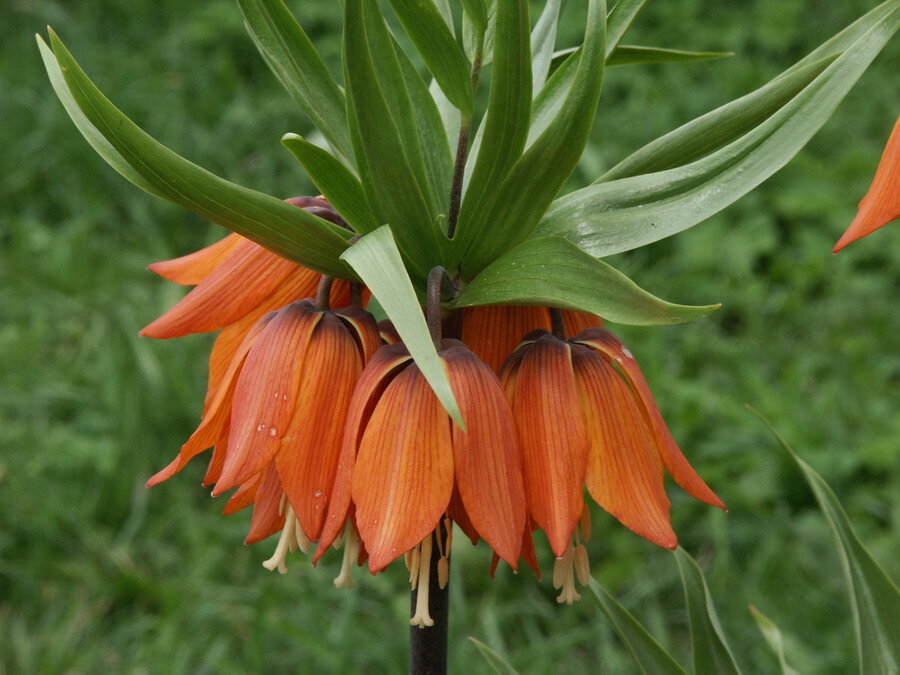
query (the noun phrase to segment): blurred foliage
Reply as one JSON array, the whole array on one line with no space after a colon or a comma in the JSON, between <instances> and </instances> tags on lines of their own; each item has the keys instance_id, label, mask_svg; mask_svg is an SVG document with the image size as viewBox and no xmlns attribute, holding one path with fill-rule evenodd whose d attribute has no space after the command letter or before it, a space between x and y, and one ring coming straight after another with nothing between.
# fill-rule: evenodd
<instances>
[{"instance_id":1,"label":"blurred foliage","mask_svg":"<svg viewBox=\"0 0 900 675\"><path fill-rule=\"evenodd\" d=\"M152 492L142 488L146 477L168 462L196 423L202 401L209 336L169 343L138 339L137 331L180 297L181 291L144 271L146 264L197 248L223 234L218 228L136 190L96 158L65 116L43 74L32 34L53 24L92 76L120 107L169 146L232 180L282 197L314 191L278 140L283 132L310 130L254 51L234 6L213 0L71 3L47 0L11 0L0 8L0 344L0 667L11 672L134 672L393 671L405 667L407 596L403 566L373 579L361 570L356 591L338 591L330 585L339 561L330 559L314 570L299 556L283 578L260 568L275 543L241 546L249 514L223 518L199 484L204 470L198 464ZM696 229L612 260L644 287L680 303L725 303L711 318L684 326L616 329L637 355L681 447L731 508L727 516L693 502L673 487L673 518L683 544L702 564L738 658L770 673L776 665L746 614L751 602L779 625L800 672L845 673L855 661L838 560L812 497L744 404L755 405L831 483L868 546L894 577L900 560L897 390L900 379L897 230L889 227L832 258L830 248L856 211L897 113L896 41L877 61L808 149L760 189ZM871 7L873 3L763 0L742 3L650 2L625 42L686 49L735 51L733 60L695 64L615 68L609 72L593 141L570 185L580 185L659 134L760 85ZM538 585L530 572L487 579L488 551L459 542L454 551L451 670L484 668L467 634L483 640L524 672L632 672L631 659L590 602L559 608L548 580ZM687 654L686 620L673 556L630 534L598 509L590 548L594 575L678 654ZM289 2L331 66L338 68L340 4ZM580 32L578 3L568 3L559 48L570 46ZM553 563L542 541L544 571Z\"/></svg>"}]
</instances>

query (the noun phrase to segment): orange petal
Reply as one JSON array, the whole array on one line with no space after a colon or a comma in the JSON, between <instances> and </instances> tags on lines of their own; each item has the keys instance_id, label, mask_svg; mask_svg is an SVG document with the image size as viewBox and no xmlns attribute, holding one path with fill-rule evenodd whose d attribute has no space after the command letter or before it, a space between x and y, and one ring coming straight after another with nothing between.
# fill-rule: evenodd
<instances>
[{"instance_id":1,"label":"orange petal","mask_svg":"<svg viewBox=\"0 0 900 675\"><path fill-rule=\"evenodd\" d=\"M396 344L403 341L393 324L389 319L384 319L378 323L379 332L382 339L388 345Z\"/></svg>"},{"instance_id":2,"label":"orange petal","mask_svg":"<svg viewBox=\"0 0 900 675\"><path fill-rule=\"evenodd\" d=\"M217 440L214 447L212 456L202 483L203 486L208 486L216 482L219 478L227 455L228 429L230 425L230 409L229 412L229 418L223 426L224 430L221 437Z\"/></svg>"},{"instance_id":3,"label":"orange petal","mask_svg":"<svg viewBox=\"0 0 900 675\"><path fill-rule=\"evenodd\" d=\"M526 522L522 537L521 550L521 557L526 563L535 573L539 582L542 579L533 539L534 524L529 517ZM494 552L489 572L490 577L493 579L500 559L498 555Z\"/></svg>"},{"instance_id":4,"label":"orange petal","mask_svg":"<svg viewBox=\"0 0 900 675\"><path fill-rule=\"evenodd\" d=\"M561 310L566 334L570 336L576 335L586 329L592 327L603 328L603 319L596 315L584 312L569 310Z\"/></svg>"},{"instance_id":5,"label":"orange petal","mask_svg":"<svg viewBox=\"0 0 900 675\"><path fill-rule=\"evenodd\" d=\"M699 500L725 510L725 506L694 470L681 452L671 435L654 400L649 387L633 355L618 339L614 334L605 329L589 329L572 339L573 341L595 349L621 369L629 383L643 413L651 428L664 464L677 483L687 492Z\"/></svg>"},{"instance_id":6,"label":"orange petal","mask_svg":"<svg viewBox=\"0 0 900 675\"><path fill-rule=\"evenodd\" d=\"M669 501L665 493L663 467L650 430L628 386L615 369L596 353L579 344L572 347L573 366L590 441L586 479L587 489L596 502L627 527L657 545L673 550L677 545L677 539L671 527L669 515Z\"/></svg>"},{"instance_id":7,"label":"orange petal","mask_svg":"<svg viewBox=\"0 0 900 675\"><path fill-rule=\"evenodd\" d=\"M216 269L170 310L143 329L140 335L158 338L172 338L194 333L212 332L240 319L252 311L299 270L314 289L320 275L282 258L248 240L240 243Z\"/></svg>"},{"instance_id":8,"label":"orange petal","mask_svg":"<svg viewBox=\"0 0 900 675\"><path fill-rule=\"evenodd\" d=\"M453 456L449 418L416 365L410 363L389 385L375 408L362 436L352 479L352 497L356 507L356 525L369 553L369 569L374 574L422 541L435 528L448 505L453 485Z\"/></svg>"},{"instance_id":9,"label":"orange petal","mask_svg":"<svg viewBox=\"0 0 900 675\"><path fill-rule=\"evenodd\" d=\"M473 545L477 544L480 538L478 533L467 514L458 489L458 485L454 482L454 486L446 512L448 517L455 523L470 540Z\"/></svg>"},{"instance_id":10,"label":"orange petal","mask_svg":"<svg viewBox=\"0 0 900 675\"><path fill-rule=\"evenodd\" d=\"M248 482L240 486L236 492L230 498L223 510L223 515L230 515L239 511L245 508L254 502L254 499L262 479L263 474L258 474Z\"/></svg>"},{"instance_id":11,"label":"orange petal","mask_svg":"<svg viewBox=\"0 0 900 675\"><path fill-rule=\"evenodd\" d=\"M303 362L298 394L294 401L293 416L275 460L281 483L305 534L313 541L318 539L332 491L344 425L351 397L362 370L362 360L356 342L343 322L335 315L326 313L315 327Z\"/></svg>"},{"instance_id":12,"label":"orange petal","mask_svg":"<svg viewBox=\"0 0 900 675\"><path fill-rule=\"evenodd\" d=\"M879 228L900 217L900 117L898 117L881 158L871 185L866 195L860 202L858 212L851 224L835 245L833 252L836 253L850 243L867 235Z\"/></svg>"},{"instance_id":13,"label":"orange petal","mask_svg":"<svg viewBox=\"0 0 900 675\"><path fill-rule=\"evenodd\" d=\"M467 428L464 432L454 424L452 431L454 469L457 486L468 516L480 536L513 568L517 568L526 514L524 489L517 437L511 411L496 375L462 343L454 340L445 340L441 356L445 363L451 384Z\"/></svg>"},{"instance_id":14,"label":"orange petal","mask_svg":"<svg viewBox=\"0 0 900 675\"><path fill-rule=\"evenodd\" d=\"M352 511L351 496L351 482L360 440L375 406L391 381L411 358L404 345L400 343L379 348L363 371L357 384L351 400L342 438L341 451L335 476L334 485L326 519L313 560L314 565L343 530L348 513Z\"/></svg>"},{"instance_id":15,"label":"orange petal","mask_svg":"<svg viewBox=\"0 0 900 675\"><path fill-rule=\"evenodd\" d=\"M245 540L246 544L257 543L282 530L285 523L285 515L281 509L283 493L281 489L274 463L270 463L262 473L262 477L254 497L254 506L249 533Z\"/></svg>"},{"instance_id":16,"label":"orange petal","mask_svg":"<svg viewBox=\"0 0 900 675\"><path fill-rule=\"evenodd\" d=\"M351 307L344 307L333 312L344 320L351 329L362 353L363 362L367 363L382 345L379 327L373 316L368 312L359 308Z\"/></svg>"},{"instance_id":17,"label":"orange petal","mask_svg":"<svg viewBox=\"0 0 900 675\"><path fill-rule=\"evenodd\" d=\"M183 285L196 285L203 281L210 273L218 267L238 244L246 239L234 233L232 233L217 242L193 253L170 260L162 261L149 265L148 269L168 280Z\"/></svg>"},{"instance_id":18,"label":"orange petal","mask_svg":"<svg viewBox=\"0 0 900 675\"><path fill-rule=\"evenodd\" d=\"M146 486L151 487L169 478L179 471L195 456L227 436L231 413L232 402L238 375L251 348L271 317L264 317L249 331L232 359L212 400L208 402L201 423L181 449L178 456L165 468L147 480Z\"/></svg>"},{"instance_id":19,"label":"orange petal","mask_svg":"<svg viewBox=\"0 0 900 675\"><path fill-rule=\"evenodd\" d=\"M281 447L296 405L301 381L302 365L310 338L323 313L308 301L300 301L287 306L272 315L247 356L235 387L229 438L228 452L222 474L213 491L214 496L243 483L269 463Z\"/></svg>"},{"instance_id":20,"label":"orange petal","mask_svg":"<svg viewBox=\"0 0 900 675\"><path fill-rule=\"evenodd\" d=\"M550 329L549 313L546 308L535 306L483 306L465 308L462 321L462 341L494 371L498 372L506 359L517 347L525 334L537 328Z\"/></svg>"},{"instance_id":21,"label":"orange petal","mask_svg":"<svg viewBox=\"0 0 900 675\"><path fill-rule=\"evenodd\" d=\"M552 549L558 557L564 554L580 517L583 503L582 492L586 468L588 440L581 413L571 361L570 346L551 335L544 335L531 345L525 347L511 403L523 453L524 482L529 514L546 533ZM512 373L504 369L504 376L508 379Z\"/></svg>"}]
</instances>

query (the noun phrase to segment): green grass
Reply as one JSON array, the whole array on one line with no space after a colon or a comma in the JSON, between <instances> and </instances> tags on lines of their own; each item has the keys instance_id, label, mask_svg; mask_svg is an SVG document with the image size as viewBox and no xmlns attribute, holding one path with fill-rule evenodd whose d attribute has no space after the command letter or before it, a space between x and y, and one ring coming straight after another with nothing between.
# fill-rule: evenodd
<instances>
[{"instance_id":1,"label":"green grass","mask_svg":"<svg viewBox=\"0 0 900 675\"><path fill-rule=\"evenodd\" d=\"M180 291L143 270L148 263L190 251L221 235L221 230L133 188L96 158L65 116L42 72L32 35L50 22L104 91L137 122L181 153L237 182L281 196L311 193L312 187L278 140L283 132L309 129L258 58L232 5L220 2L71 3L21 0L0 8L0 430L0 672L379 672L403 669L408 596L401 568L371 579L362 569L354 592L332 588L338 561L328 558L315 570L298 556L286 577L268 573L260 566L275 544L242 545L248 514L223 518L200 484L203 467L195 466L149 492L142 482L171 458L196 423L202 399L208 336L160 343L136 337L138 330L178 299ZM675 302L724 304L710 319L679 327L616 329L635 353L683 450L731 508L727 515L693 502L673 487L673 520L683 543L704 565L724 623L750 672L772 672L775 667L746 609L751 602L783 628L792 665L804 672L845 673L856 663L839 564L811 494L744 403L757 407L834 487L876 558L898 575L897 385L900 380L897 233L893 225L832 258L830 248L855 213L896 115L896 91L889 88L898 54L896 42L879 59L801 156L756 192L698 228L612 261L643 286ZM646 141L766 81L870 7L870 2L717 2L650 3L627 42L677 48L736 51L734 60L686 65L611 70L592 144L571 184L586 181ZM633 672L634 667L593 604L557 607L548 579L538 585L530 572L487 580L488 551L461 543L454 551L451 660L455 672L487 672L468 634L487 642L525 672ZM594 575L686 662L686 619L673 556L628 533L598 509L590 548ZM339 29L337 3L292 3L331 64L336 66ZM570 3L566 36L578 34L576 3ZM553 564L542 541L542 565L548 575Z\"/></svg>"}]
</instances>

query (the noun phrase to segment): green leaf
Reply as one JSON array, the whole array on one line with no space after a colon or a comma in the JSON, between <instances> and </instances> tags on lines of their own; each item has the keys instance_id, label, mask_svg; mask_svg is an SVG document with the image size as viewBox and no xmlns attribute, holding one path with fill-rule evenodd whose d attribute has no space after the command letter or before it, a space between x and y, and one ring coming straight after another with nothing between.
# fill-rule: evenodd
<instances>
[{"instance_id":1,"label":"green leaf","mask_svg":"<svg viewBox=\"0 0 900 675\"><path fill-rule=\"evenodd\" d=\"M400 21L434 77L441 87L448 99L468 117L472 115L473 97L469 63L452 32L432 0L389 0Z\"/></svg>"},{"instance_id":2,"label":"green leaf","mask_svg":"<svg viewBox=\"0 0 900 675\"><path fill-rule=\"evenodd\" d=\"M562 234L592 255L604 256L645 245L689 228L721 210L755 187L788 162L824 123L855 82L900 26L900 8L894 0L889 7L883 5L874 11L880 18L845 51L787 103L753 129L706 157L673 169L592 185L560 198L550 207L535 234L541 236Z\"/></svg>"},{"instance_id":3,"label":"green leaf","mask_svg":"<svg viewBox=\"0 0 900 675\"><path fill-rule=\"evenodd\" d=\"M518 672L495 651L484 643L471 636L468 639L477 647L482 656L491 668L499 675L518 675Z\"/></svg>"},{"instance_id":4,"label":"green leaf","mask_svg":"<svg viewBox=\"0 0 900 675\"><path fill-rule=\"evenodd\" d=\"M358 178L343 164L326 150L307 141L297 134L286 134L282 139L282 144L298 159L316 186L341 216L353 229L356 233L364 234L378 228L380 224L371 211L365 197L364 189Z\"/></svg>"},{"instance_id":5,"label":"green leaf","mask_svg":"<svg viewBox=\"0 0 900 675\"><path fill-rule=\"evenodd\" d=\"M247 237L284 257L321 272L342 277L352 277L350 270L337 259L348 245L349 232L277 198L228 182L181 157L151 138L104 97L76 62L55 33L50 30L52 50L69 95L90 125L115 151L114 155L100 153L116 169L128 167L123 175L131 180L135 174L140 176L139 187L149 186L149 192L178 204L205 218Z\"/></svg>"},{"instance_id":6,"label":"green leaf","mask_svg":"<svg viewBox=\"0 0 900 675\"><path fill-rule=\"evenodd\" d=\"M390 223L404 256L418 276L424 278L431 267L437 264L437 240L433 226L438 215L436 186L433 186L424 158L432 155L422 152L418 129L432 120L415 117L401 57L374 0L347 0L345 7L344 57L353 142L362 184L372 211L380 223ZM434 112L440 135L444 133L436 108ZM447 146L447 162L451 160Z\"/></svg>"},{"instance_id":7,"label":"green leaf","mask_svg":"<svg viewBox=\"0 0 900 675\"><path fill-rule=\"evenodd\" d=\"M551 306L590 312L616 323L643 325L680 323L701 318L719 306L715 305L695 307L668 303L642 290L631 280L607 264L587 254L562 238L551 237L529 240L512 249L487 267L466 286L450 307L502 304Z\"/></svg>"},{"instance_id":8,"label":"green leaf","mask_svg":"<svg viewBox=\"0 0 900 675\"><path fill-rule=\"evenodd\" d=\"M605 590L593 578L589 584L595 600L609 621L616 633L632 654L642 672L648 675L686 675L686 671L676 662L636 619Z\"/></svg>"},{"instance_id":9,"label":"green leaf","mask_svg":"<svg viewBox=\"0 0 900 675\"><path fill-rule=\"evenodd\" d=\"M803 461L760 413L751 408L749 409L763 422L797 466L811 489L834 535L848 588L858 650L860 672L868 674L896 674L900 668L900 590L871 556L854 531L847 515L835 494L821 476Z\"/></svg>"},{"instance_id":10,"label":"green leaf","mask_svg":"<svg viewBox=\"0 0 900 675\"><path fill-rule=\"evenodd\" d=\"M69 89L59 65L52 51L46 44L40 35L35 35L44 65L54 90L69 116L83 136L99 155L114 169L129 181L145 191L158 197L165 198L160 192L128 163L125 159L88 119L78 106Z\"/></svg>"},{"instance_id":11,"label":"green leaf","mask_svg":"<svg viewBox=\"0 0 900 675\"><path fill-rule=\"evenodd\" d=\"M547 79L553 57L559 16L561 10L562 0L548 0L531 34L532 70L532 96L540 92Z\"/></svg>"},{"instance_id":12,"label":"green leaf","mask_svg":"<svg viewBox=\"0 0 900 675\"><path fill-rule=\"evenodd\" d=\"M636 17L649 0L619 0L610 11L607 19L606 38L606 53L607 57L614 53L623 37Z\"/></svg>"},{"instance_id":13,"label":"green leaf","mask_svg":"<svg viewBox=\"0 0 900 675\"><path fill-rule=\"evenodd\" d=\"M630 45L620 45L612 53L607 60L606 67L611 67L636 64L671 63L681 63L725 58L733 56L733 52L696 52L653 47Z\"/></svg>"},{"instance_id":14,"label":"green leaf","mask_svg":"<svg viewBox=\"0 0 900 675\"><path fill-rule=\"evenodd\" d=\"M494 63L486 117L480 145L459 215L457 232L461 234L468 222L482 217L494 193L506 177L523 150L528 131L531 102L531 66L528 0L497 0L497 8L494 44Z\"/></svg>"},{"instance_id":15,"label":"green leaf","mask_svg":"<svg viewBox=\"0 0 900 675\"><path fill-rule=\"evenodd\" d=\"M584 42L577 56L578 65L563 104L552 120L510 170L508 177L483 200L480 209L471 213L466 221L460 213L459 235L454 241L462 266L462 276L470 278L505 251L528 237L578 162L592 126L600 96L605 59L604 34L606 15L604 0L589 0ZM474 191L475 179L474 175L468 193Z\"/></svg>"},{"instance_id":16,"label":"green leaf","mask_svg":"<svg viewBox=\"0 0 900 675\"><path fill-rule=\"evenodd\" d=\"M327 69L312 43L282 0L238 0L238 5L242 13L249 33L267 64L291 96L326 138L333 149L346 161L353 159L352 148L346 117L344 94Z\"/></svg>"},{"instance_id":17,"label":"green leaf","mask_svg":"<svg viewBox=\"0 0 900 675\"><path fill-rule=\"evenodd\" d=\"M436 351L418 298L406 270L389 226L382 227L364 236L347 250L342 257L356 272L376 298L401 337L410 354L448 414L461 429L466 430L443 363Z\"/></svg>"},{"instance_id":18,"label":"green leaf","mask_svg":"<svg viewBox=\"0 0 900 675\"><path fill-rule=\"evenodd\" d=\"M727 642L715 610L711 596L700 568L691 556L680 547L674 551L685 593L692 641L694 672L699 673L715 673L719 675L741 672L736 663Z\"/></svg>"},{"instance_id":19,"label":"green leaf","mask_svg":"<svg viewBox=\"0 0 900 675\"><path fill-rule=\"evenodd\" d=\"M764 638L775 654L778 660L782 675L799 675L798 671L789 666L785 658L783 640L779 627L754 606L750 606L749 609L761 632Z\"/></svg>"}]
</instances>

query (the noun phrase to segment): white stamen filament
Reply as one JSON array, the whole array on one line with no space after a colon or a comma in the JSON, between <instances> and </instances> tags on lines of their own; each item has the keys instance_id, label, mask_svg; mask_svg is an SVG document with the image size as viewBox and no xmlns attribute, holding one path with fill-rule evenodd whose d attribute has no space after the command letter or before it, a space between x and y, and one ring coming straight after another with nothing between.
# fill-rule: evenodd
<instances>
[{"instance_id":1,"label":"white stamen filament","mask_svg":"<svg viewBox=\"0 0 900 675\"><path fill-rule=\"evenodd\" d=\"M305 553L309 551L309 541L302 529L289 503L283 495L281 506L285 516L285 524L283 528L275 551L272 557L261 564L272 572L276 569L282 574L287 573L286 558L288 553L299 549Z\"/></svg>"},{"instance_id":2,"label":"white stamen filament","mask_svg":"<svg viewBox=\"0 0 900 675\"><path fill-rule=\"evenodd\" d=\"M348 520L344 532L344 537L346 545L344 549L341 570L339 576L334 579L334 585L339 588L354 588L351 574L353 565L355 564L358 558L360 543L359 538L352 523Z\"/></svg>"},{"instance_id":3,"label":"white stamen filament","mask_svg":"<svg viewBox=\"0 0 900 675\"><path fill-rule=\"evenodd\" d=\"M574 552L572 543L570 542L565 553L561 558L557 558L554 563L553 580L553 584L555 588L560 589L560 594L557 598L557 603L562 603L571 604L581 598L575 589L575 569Z\"/></svg>"},{"instance_id":4,"label":"white stamen filament","mask_svg":"<svg viewBox=\"0 0 900 675\"><path fill-rule=\"evenodd\" d=\"M429 615L429 601L430 568L432 545L432 537L430 533L422 542L420 546L415 584L412 588L417 589L416 607L414 615L410 620L410 624L423 628L434 625L434 621Z\"/></svg>"}]
</instances>

